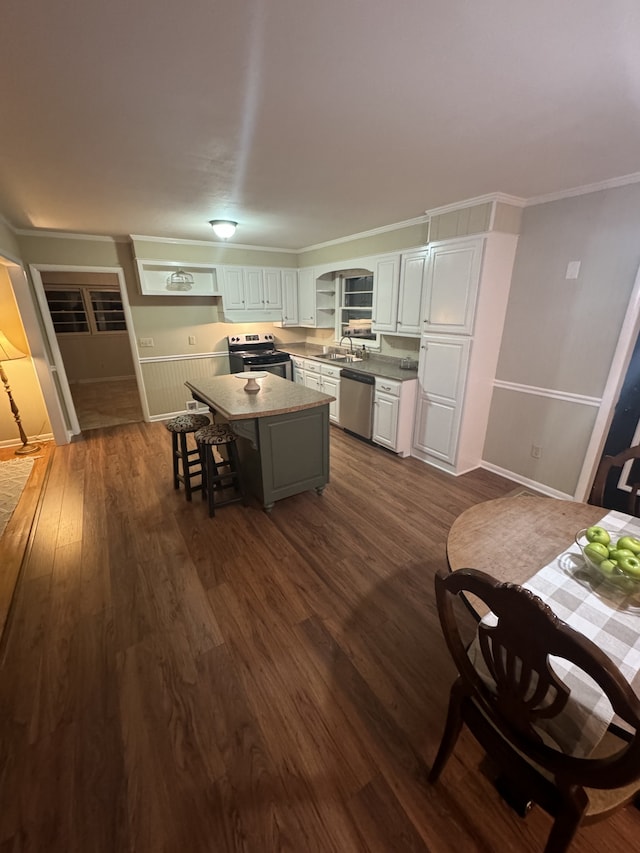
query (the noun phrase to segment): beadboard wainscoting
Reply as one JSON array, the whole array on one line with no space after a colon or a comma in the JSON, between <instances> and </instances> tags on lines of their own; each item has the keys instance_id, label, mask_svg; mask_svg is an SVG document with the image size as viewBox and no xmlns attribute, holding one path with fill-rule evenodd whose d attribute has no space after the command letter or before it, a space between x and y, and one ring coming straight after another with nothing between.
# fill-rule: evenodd
<instances>
[{"instance_id":1,"label":"beadboard wainscoting","mask_svg":"<svg viewBox=\"0 0 640 853\"><path fill-rule=\"evenodd\" d=\"M188 380L206 379L216 375L229 373L228 353L226 351L193 355L184 355L162 356L140 359L144 390L147 403L150 421L163 420L186 411L186 403L190 398L190 394L184 383Z\"/></svg>"}]
</instances>

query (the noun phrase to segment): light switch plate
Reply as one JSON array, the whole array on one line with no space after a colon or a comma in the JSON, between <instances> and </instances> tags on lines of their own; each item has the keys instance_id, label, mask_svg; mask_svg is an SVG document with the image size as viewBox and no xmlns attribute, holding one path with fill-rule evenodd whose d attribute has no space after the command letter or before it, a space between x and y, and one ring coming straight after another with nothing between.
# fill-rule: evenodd
<instances>
[{"instance_id":1,"label":"light switch plate","mask_svg":"<svg viewBox=\"0 0 640 853\"><path fill-rule=\"evenodd\" d=\"M572 279L577 279L579 275L581 263L580 261L572 261L568 263L565 277L567 280Z\"/></svg>"}]
</instances>

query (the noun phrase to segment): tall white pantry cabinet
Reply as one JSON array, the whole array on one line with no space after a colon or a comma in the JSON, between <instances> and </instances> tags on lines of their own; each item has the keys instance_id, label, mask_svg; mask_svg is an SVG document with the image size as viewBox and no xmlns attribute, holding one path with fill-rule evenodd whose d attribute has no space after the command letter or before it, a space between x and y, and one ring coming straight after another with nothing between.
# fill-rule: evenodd
<instances>
[{"instance_id":1,"label":"tall white pantry cabinet","mask_svg":"<svg viewBox=\"0 0 640 853\"><path fill-rule=\"evenodd\" d=\"M481 461L517 242L517 235L495 232L480 236L440 241L430 244L423 285L419 371L412 455L451 473L460 474L479 466Z\"/></svg>"}]
</instances>

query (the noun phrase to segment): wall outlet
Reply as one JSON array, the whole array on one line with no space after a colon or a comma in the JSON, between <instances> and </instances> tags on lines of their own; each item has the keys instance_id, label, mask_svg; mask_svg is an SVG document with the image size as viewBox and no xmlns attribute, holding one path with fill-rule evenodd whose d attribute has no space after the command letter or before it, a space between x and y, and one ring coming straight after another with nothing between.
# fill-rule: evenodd
<instances>
[{"instance_id":1,"label":"wall outlet","mask_svg":"<svg viewBox=\"0 0 640 853\"><path fill-rule=\"evenodd\" d=\"M154 346L154 342L153 338L141 338L140 337L139 342L140 347L152 347Z\"/></svg>"},{"instance_id":2,"label":"wall outlet","mask_svg":"<svg viewBox=\"0 0 640 853\"><path fill-rule=\"evenodd\" d=\"M531 448L531 456L536 459L540 459L542 454L542 446L532 445Z\"/></svg>"},{"instance_id":3,"label":"wall outlet","mask_svg":"<svg viewBox=\"0 0 640 853\"><path fill-rule=\"evenodd\" d=\"M196 344L196 340L195 336L191 335L189 336L188 337L188 344L190 345L194 345Z\"/></svg>"},{"instance_id":4,"label":"wall outlet","mask_svg":"<svg viewBox=\"0 0 640 853\"><path fill-rule=\"evenodd\" d=\"M190 411L193 411L197 410L198 406L198 402L195 400L191 399L186 401L186 409Z\"/></svg>"}]
</instances>

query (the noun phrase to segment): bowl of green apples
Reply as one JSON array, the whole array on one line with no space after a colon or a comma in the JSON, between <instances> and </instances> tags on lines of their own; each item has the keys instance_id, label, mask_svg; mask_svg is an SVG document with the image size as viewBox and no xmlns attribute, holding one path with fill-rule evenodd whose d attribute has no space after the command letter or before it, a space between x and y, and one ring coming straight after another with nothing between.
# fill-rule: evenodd
<instances>
[{"instance_id":1,"label":"bowl of green apples","mask_svg":"<svg viewBox=\"0 0 640 853\"><path fill-rule=\"evenodd\" d=\"M599 525L595 525L578 531L575 537L587 567L594 576L626 592L633 593L640 590L640 539L627 535L618 536Z\"/></svg>"}]
</instances>

